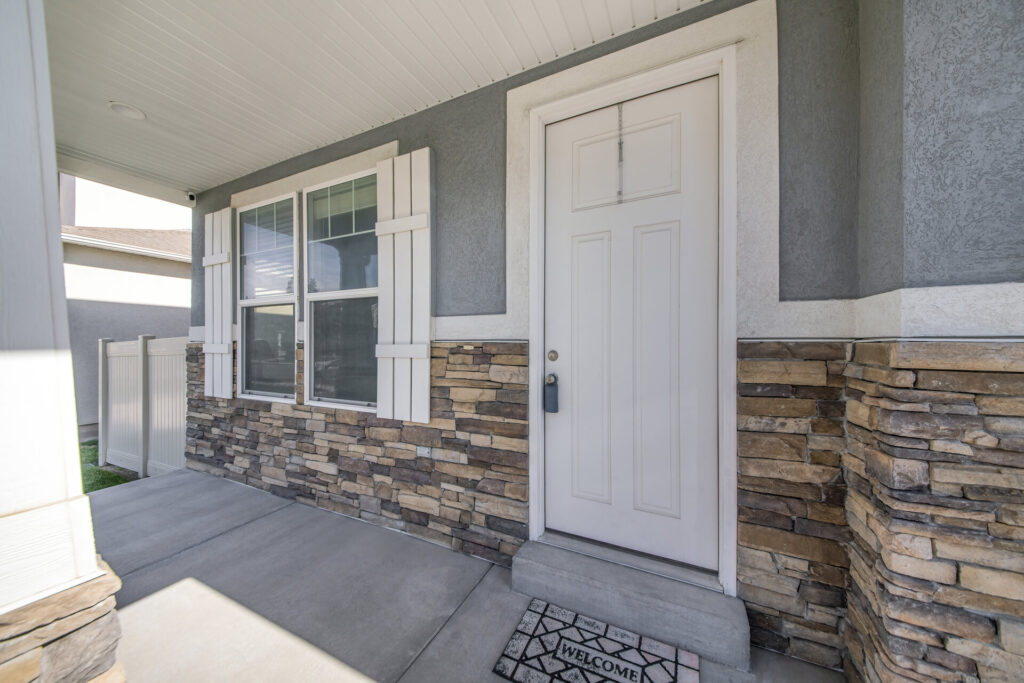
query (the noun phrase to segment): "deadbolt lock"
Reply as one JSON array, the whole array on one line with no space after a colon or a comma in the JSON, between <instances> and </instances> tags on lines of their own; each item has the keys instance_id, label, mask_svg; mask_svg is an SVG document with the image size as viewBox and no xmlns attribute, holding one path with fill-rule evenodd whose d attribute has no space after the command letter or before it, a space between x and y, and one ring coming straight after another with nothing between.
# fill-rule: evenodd
<instances>
[{"instance_id":1,"label":"deadbolt lock","mask_svg":"<svg viewBox=\"0 0 1024 683\"><path fill-rule=\"evenodd\" d=\"M543 389L543 408L546 413L557 413L559 409L558 406L558 378L554 373L545 375L545 385Z\"/></svg>"},{"instance_id":2,"label":"deadbolt lock","mask_svg":"<svg viewBox=\"0 0 1024 683\"><path fill-rule=\"evenodd\" d=\"M550 350L547 355L549 361L557 361L559 356L558 352L555 350Z\"/></svg>"}]
</instances>

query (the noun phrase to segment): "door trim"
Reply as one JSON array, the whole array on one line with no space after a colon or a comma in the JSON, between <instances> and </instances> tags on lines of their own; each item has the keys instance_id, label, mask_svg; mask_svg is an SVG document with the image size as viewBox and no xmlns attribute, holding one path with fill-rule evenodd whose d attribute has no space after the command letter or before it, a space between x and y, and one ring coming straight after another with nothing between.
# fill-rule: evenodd
<instances>
[{"instance_id":1,"label":"door trim","mask_svg":"<svg viewBox=\"0 0 1024 683\"><path fill-rule=\"evenodd\" d=\"M530 299L529 364L530 370L529 397L529 531L531 540L536 540L545 532L544 491L544 413L540 398L543 389L545 292L544 283L545 217L545 127L550 124L624 101L712 76L719 76L720 145L719 182L719 321L718 326L719 560L718 579L726 595L736 596L737 532L736 392L736 224L737 210L736 129L737 111L736 88L736 46L728 45L529 109L529 295Z\"/></svg>"}]
</instances>

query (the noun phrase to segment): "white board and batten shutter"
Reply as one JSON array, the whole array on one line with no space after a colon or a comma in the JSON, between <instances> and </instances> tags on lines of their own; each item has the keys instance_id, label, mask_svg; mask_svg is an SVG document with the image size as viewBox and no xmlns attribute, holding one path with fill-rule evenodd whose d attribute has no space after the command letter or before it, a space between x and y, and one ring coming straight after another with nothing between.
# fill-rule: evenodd
<instances>
[{"instance_id":1,"label":"white board and batten shutter","mask_svg":"<svg viewBox=\"0 0 1024 683\"><path fill-rule=\"evenodd\" d=\"M233 357L232 350L232 334L233 300L231 263L233 211L230 207L205 215L205 243L203 263L205 279L205 341L203 348L205 359L205 396L232 398Z\"/></svg>"},{"instance_id":2,"label":"white board and batten shutter","mask_svg":"<svg viewBox=\"0 0 1024 683\"><path fill-rule=\"evenodd\" d=\"M377 413L379 417L423 423L430 422L430 344L432 336L431 299L431 156L429 147L379 162L377 167L378 217L376 232L378 239L378 344L376 349L378 368Z\"/></svg>"}]
</instances>

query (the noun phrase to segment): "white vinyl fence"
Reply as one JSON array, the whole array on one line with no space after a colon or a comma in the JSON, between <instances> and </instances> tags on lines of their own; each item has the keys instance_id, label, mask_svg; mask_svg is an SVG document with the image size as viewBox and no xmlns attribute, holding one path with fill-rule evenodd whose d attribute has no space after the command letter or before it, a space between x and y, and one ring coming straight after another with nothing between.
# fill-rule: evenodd
<instances>
[{"instance_id":1,"label":"white vinyl fence","mask_svg":"<svg viewBox=\"0 0 1024 683\"><path fill-rule=\"evenodd\" d=\"M157 339L146 334L133 341L115 342L105 339L99 340L99 461L101 465L107 463L135 471L141 476L156 475L184 467L186 391L185 337Z\"/></svg>"}]
</instances>

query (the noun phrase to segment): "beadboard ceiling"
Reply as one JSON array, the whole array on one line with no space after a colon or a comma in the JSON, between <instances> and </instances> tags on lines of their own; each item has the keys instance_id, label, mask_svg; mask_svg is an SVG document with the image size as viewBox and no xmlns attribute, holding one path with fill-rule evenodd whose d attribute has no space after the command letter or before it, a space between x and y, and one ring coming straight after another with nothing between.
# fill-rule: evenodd
<instances>
[{"instance_id":1,"label":"beadboard ceiling","mask_svg":"<svg viewBox=\"0 0 1024 683\"><path fill-rule=\"evenodd\" d=\"M200 191L405 116L699 4L700 0L311 0L302 3L271 0L45 0L57 150L67 170L92 167L112 169L126 177L145 179L156 187ZM145 111L146 121L133 121L110 111L108 101L122 101Z\"/></svg>"}]
</instances>

